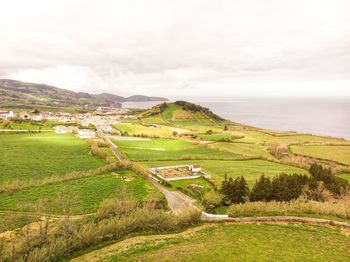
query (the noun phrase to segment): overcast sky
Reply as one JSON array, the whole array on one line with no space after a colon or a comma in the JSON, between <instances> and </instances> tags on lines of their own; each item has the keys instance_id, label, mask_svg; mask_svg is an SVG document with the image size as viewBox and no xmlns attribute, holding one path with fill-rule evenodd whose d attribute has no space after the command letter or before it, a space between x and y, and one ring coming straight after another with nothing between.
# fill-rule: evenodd
<instances>
[{"instance_id":1,"label":"overcast sky","mask_svg":"<svg viewBox=\"0 0 350 262\"><path fill-rule=\"evenodd\" d=\"M289 95L350 95L350 0L344 0L210 0L137 0L55 0L0 0L0 77L55 85L63 88L94 93L107 92L123 95L137 94L170 96Z\"/></svg>"}]
</instances>

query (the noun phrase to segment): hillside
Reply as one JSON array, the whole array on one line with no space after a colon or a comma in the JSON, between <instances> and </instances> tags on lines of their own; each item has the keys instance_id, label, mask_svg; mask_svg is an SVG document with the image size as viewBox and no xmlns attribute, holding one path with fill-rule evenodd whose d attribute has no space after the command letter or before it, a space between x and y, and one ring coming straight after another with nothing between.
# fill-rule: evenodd
<instances>
[{"instance_id":1,"label":"hillside","mask_svg":"<svg viewBox=\"0 0 350 262\"><path fill-rule=\"evenodd\" d=\"M91 94L83 92L76 92L44 84L28 83L15 80L4 79L0 79L0 108L36 108L34 107L43 108L66 108L68 107L80 110L91 110L98 106L103 106L120 107L122 102L133 101L167 101L167 98L157 97L140 96L138 95L124 98L124 97L108 93L96 94Z\"/></svg>"},{"instance_id":2,"label":"hillside","mask_svg":"<svg viewBox=\"0 0 350 262\"><path fill-rule=\"evenodd\" d=\"M146 111L141 114L140 116L143 121L150 121L156 123L167 123L171 122L176 123L216 123L225 121L225 120L208 109L195 104L183 101L177 101L173 103L165 103L157 105Z\"/></svg>"}]
</instances>

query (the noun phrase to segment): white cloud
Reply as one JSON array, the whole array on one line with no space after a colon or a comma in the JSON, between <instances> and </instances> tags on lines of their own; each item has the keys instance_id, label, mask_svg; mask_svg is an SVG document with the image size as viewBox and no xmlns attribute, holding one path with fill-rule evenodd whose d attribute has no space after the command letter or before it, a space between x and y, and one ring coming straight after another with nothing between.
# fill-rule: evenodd
<instances>
[{"instance_id":1,"label":"white cloud","mask_svg":"<svg viewBox=\"0 0 350 262\"><path fill-rule=\"evenodd\" d=\"M350 71L350 3L346 0L265 0L230 0L216 1L194 0L153 0L145 1L127 0L54 0L10 1L0 0L2 10L0 18L0 76L27 81L46 83L78 91L99 92L110 92L120 94L141 94L175 96L200 94L207 95L257 95L261 94L300 95L349 95Z\"/></svg>"}]
</instances>

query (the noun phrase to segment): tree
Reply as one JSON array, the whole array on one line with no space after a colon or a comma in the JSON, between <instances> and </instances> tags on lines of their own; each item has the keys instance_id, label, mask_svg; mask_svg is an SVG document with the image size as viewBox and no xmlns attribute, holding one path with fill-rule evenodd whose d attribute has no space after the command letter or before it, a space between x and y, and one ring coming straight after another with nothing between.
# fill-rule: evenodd
<instances>
[{"instance_id":1,"label":"tree","mask_svg":"<svg viewBox=\"0 0 350 262\"><path fill-rule=\"evenodd\" d=\"M208 130L207 129L206 134L209 135L213 134L213 131L212 130Z\"/></svg>"},{"instance_id":2,"label":"tree","mask_svg":"<svg viewBox=\"0 0 350 262\"><path fill-rule=\"evenodd\" d=\"M224 131L228 131L228 126L225 125L224 127Z\"/></svg>"},{"instance_id":3,"label":"tree","mask_svg":"<svg viewBox=\"0 0 350 262\"><path fill-rule=\"evenodd\" d=\"M229 205L233 203L243 203L247 201L248 200L249 192L249 188L247 183L243 176L242 177L238 177L234 180L230 177L228 180L226 175L225 178L226 179L222 182L222 186L220 192L223 196L223 202Z\"/></svg>"},{"instance_id":4,"label":"tree","mask_svg":"<svg viewBox=\"0 0 350 262\"><path fill-rule=\"evenodd\" d=\"M177 131L173 131L172 134L173 136L177 136L178 132L177 134Z\"/></svg>"},{"instance_id":5,"label":"tree","mask_svg":"<svg viewBox=\"0 0 350 262\"><path fill-rule=\"evenodd\" d=\"M255 184L251 192L250 196L250 200L253 201L269 201L271 200L272 188L272 184L270 178L263 175L259 178L259 179Z\"/></svg>"}]
</instances>

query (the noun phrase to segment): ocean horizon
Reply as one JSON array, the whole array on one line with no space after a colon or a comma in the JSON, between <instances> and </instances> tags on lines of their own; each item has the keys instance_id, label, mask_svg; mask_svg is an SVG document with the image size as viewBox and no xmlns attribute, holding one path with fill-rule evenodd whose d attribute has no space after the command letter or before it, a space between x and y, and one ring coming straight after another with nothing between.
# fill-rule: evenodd
<instances>
[{"instance_id":1,"label":"ocean horizon","mask_svg":"<svg viewBox=\"0 0 350 262\"><path fill-rule=\"evenodd\" d=\"M339 137L350 139L350 97L224 97L226 98L218 97L184 97L182 98L171 99L171 101L184 100L195 103L208 108L220 116L228 120L238 123L254 126L260 128L269 129L279 131L294 131L304 133L310 133L315 135ZM156 101L150 102L131 102L123 103L123 107L128 108L149 108L162 102Z\"/></svg>"}]
</instances>

